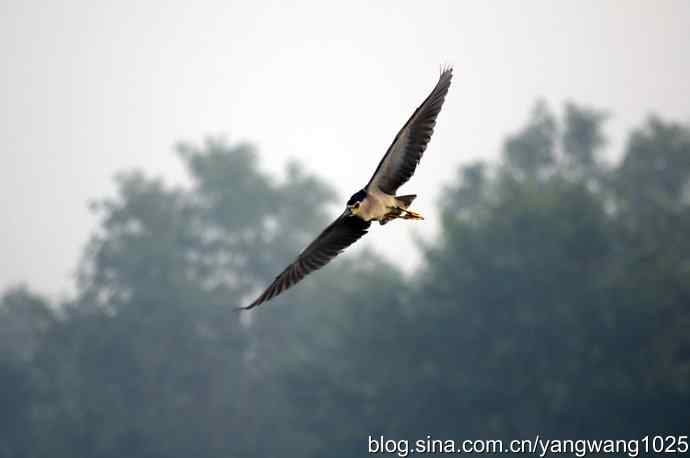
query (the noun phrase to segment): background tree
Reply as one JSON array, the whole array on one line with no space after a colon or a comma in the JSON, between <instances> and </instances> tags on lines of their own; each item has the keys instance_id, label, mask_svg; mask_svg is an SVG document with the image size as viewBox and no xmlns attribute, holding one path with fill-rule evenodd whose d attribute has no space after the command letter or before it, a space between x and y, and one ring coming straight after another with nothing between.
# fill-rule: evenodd
<instances>
[{"instance_id":1,"label":"background tree","mask_svg":"<svg viewBox=\"0 0 690 458\"><path fill-rule=\"evenodd\" d=\"M687 385L687 354L654 342L688 342L681 336L666 337L670 324L666 317L687 316L689 281L681 259L688 259L682 219L688 216L687 201L681 205L653 207L660 213L654 221L638 219L628 212L644 211L644 206L629 202L665 186L664 171L641 165L640 154L665 163L675 159L675 191L687 186L689 167L677 158L688 157L687 127L666 128L663 135L633 133L620 168L608 170L595 154L605 142L601 127L605 117L600 111L568 104L560 129L544 105L538 105L526 127L506 142L503 163L487 173L484 166L465 169L462 182L451 189L443 203L443 232L440 240L427 251L427 275L422 287L424 297L434 305L425 332L436 345L428 353L437 356L443 380L436 404L446 403L450 393L462 393L456 404L458 411L473 412L470 422L458 428L473 433L512 437L537 434L587 436L632 435L654 430L681 431L689 416L678 411L688 405L687 392L674 394L651 380L650 361L660 360L676 377L660 377ZM649 229L669 217L675 222L664 226L667 232L649 238L644 263L640 257L641 244L634 221Z\"/></svg>"},{"instance_id":2,"label":"background tree","mask_svg":"<svg viewBox=\"0 0 690 458\"><path fill-rule=\"evenodd\" d=\"M173 186L136 170L118 176L116 194L92 205L102 222L83 253L76 297L54 305L24 287L7 290L0 303L0 457L94 457L363 456L369 435L400 439L531 438L639 437L649 433L684 433L690 421L690 263L690 211L690 127L653 117L631 134L619 165L606 164L603 158L605 112L568 102L560 117L540 101L522 128L506 138L500 163L477 162L461 168L444 193L440 236L425 247L423 265L407 276L369 251L341 258L255 312L239 315L232 307L246 303L328 223L335 192L294 162L281 181L261 171L253 148L212 139L200 146L182 145L177 149L190 177L188 186Z\"/></svg>"},{"instance_id":3,"label":"background tree","mask_svg":"<svg viewBox=\"0 0 690 458\"><path fill-rule=\"evenodd\" d=\"M37 354L40 350L45 333L55 324L55 316L49 307L47 301L24 286L7 290L0 299L0 458L32 457L32 408L38 401L32 369Z\"/></svg>"}]
</instances>

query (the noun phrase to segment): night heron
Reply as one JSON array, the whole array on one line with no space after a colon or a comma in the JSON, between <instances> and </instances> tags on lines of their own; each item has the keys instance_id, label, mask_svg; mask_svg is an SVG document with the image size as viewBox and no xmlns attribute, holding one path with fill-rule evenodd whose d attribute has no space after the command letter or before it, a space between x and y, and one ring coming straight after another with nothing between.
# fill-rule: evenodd
<instances>
[{"instance_id":1,"label":"night heron","mask_svg":"<svg viewBox=\"0 0 690 458\"><path fill-rule=\"evenodd\" d=\"M415 111L394 139L367 185L352 195L348 201L344 212L321 233L311 244L306 247L293 263L280 273L262 294L250 304L241 309L250 309L271 299L302 280L306 275L324 266L345 249L367 233L372 221L377 221L382 225L396 218L422 220L422 215L408 208L417 195L395 196L397 189L411 178L426 148L432 134L436 119L442 107L452 79L452 67L442 71L438 82L427 98Z\"/></svg>"}]
</instances>

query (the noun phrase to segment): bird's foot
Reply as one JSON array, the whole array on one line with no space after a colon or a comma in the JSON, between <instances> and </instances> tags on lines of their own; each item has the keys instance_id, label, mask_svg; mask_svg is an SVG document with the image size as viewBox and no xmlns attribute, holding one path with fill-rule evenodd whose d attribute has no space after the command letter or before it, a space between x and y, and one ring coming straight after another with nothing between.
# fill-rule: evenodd
<instances>
[{"instance_id":1,"label":"bird's foot","mask_svg":"<svg viewBox=\"0 0 690 458\"><path fill-rule=\"evenodd\" d=\"M424 220L424 217L420 214L416 212L411 210L401 209L402 211L400 217L404 219L423 220Z\"/></svg>"}]
</instances>

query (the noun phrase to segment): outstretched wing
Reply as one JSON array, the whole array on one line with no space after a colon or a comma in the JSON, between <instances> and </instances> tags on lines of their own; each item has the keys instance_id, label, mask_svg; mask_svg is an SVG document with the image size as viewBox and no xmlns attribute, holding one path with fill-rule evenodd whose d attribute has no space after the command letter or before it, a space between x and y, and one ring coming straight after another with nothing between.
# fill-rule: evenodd
<instances>
[{"instance_id":1,"label":"outstretched wing","mask_svg":"<svg viewBox=\"0 0 690 458\"><path fill-rule=\"evenodd\" d=\"M252 303L241 309L250 309L276 296L302 280L308 274L324 266L345 249L364 235L367 231L371 223L354 216L348 216L344 213L332 223L299 255L297 259L278 275L267 289Z\"/></svg>"},{"instance_id":2,"label":"outstretched wing","mask_svg":"<svg viewBox=\"0 0 690 458\"><path fill-rule=\"evenodd\" d=\"M375 172L366 187L367 190L372 190L373 185L387 194L394 195L397 189L412 176L425 150L433 132L437 116L441 110L446 95L450 86L452 75L452 68L447 68L441 73L438 83L427 98L415 111L408 121L398 133L379 164Z\"/></svg>"}]
</instances>

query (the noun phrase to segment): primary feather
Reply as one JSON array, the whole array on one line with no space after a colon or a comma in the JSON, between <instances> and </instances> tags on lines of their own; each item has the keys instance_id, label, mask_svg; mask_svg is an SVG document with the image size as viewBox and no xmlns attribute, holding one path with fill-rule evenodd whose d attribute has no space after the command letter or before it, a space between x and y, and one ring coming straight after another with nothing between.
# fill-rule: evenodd
<instances>
[{"instance_id":1,"label":"primary feather","mask_svg":"<svg viewBox=\"0 0 690 458\"><path fill-rule=\"evenodd\" d=\"M452 77L452 68L448 68L441 73L438 83L426 99L415 111L397 135L381 160L374 174L367 185L366 189L371 191L374 186L385 193L393 196L397 189L412 176L427 146L433 132L437 117L440 112L450 85Z\"/></svg>"}]
</instances>

